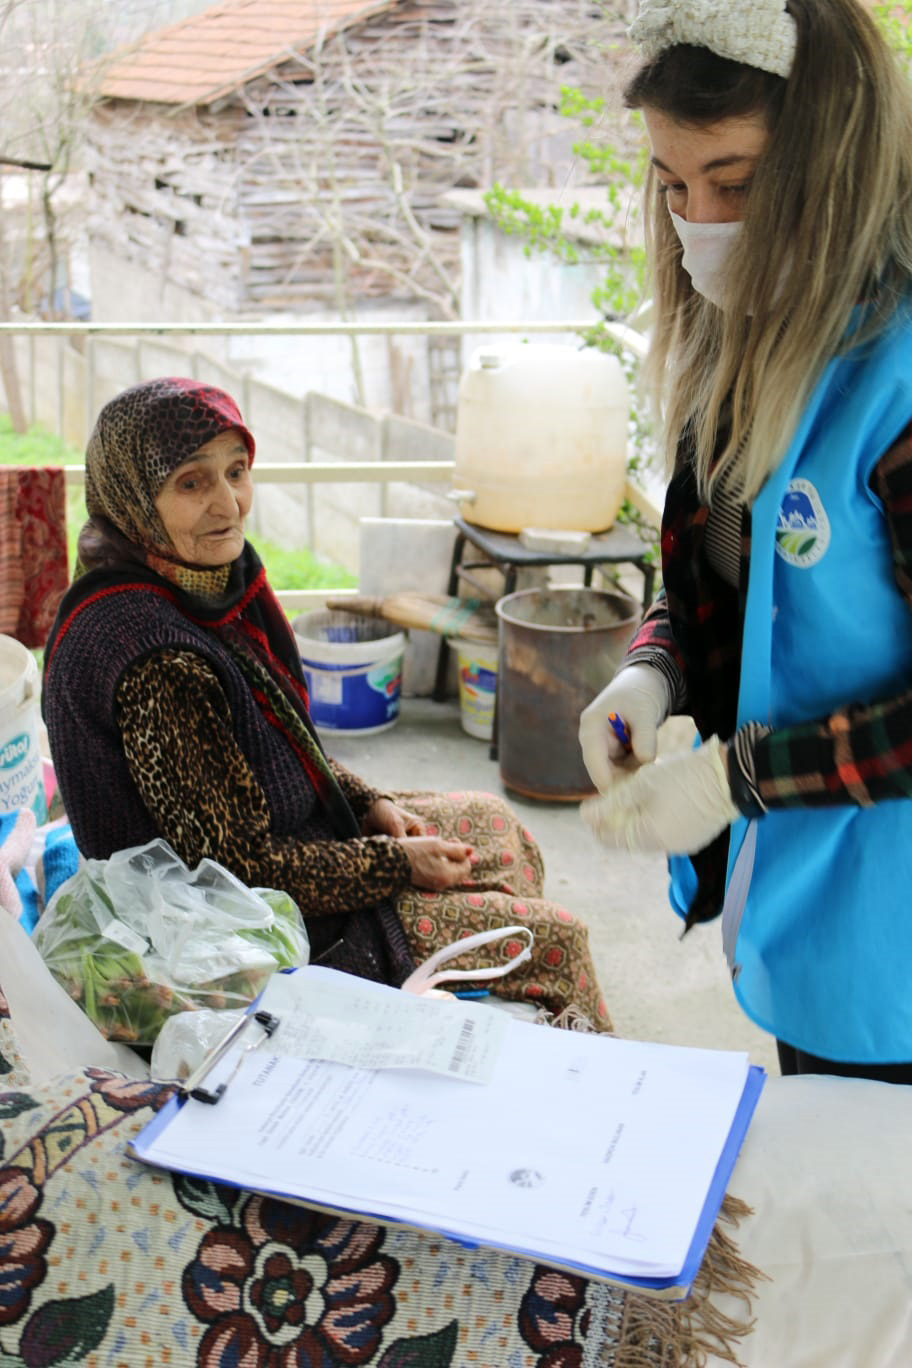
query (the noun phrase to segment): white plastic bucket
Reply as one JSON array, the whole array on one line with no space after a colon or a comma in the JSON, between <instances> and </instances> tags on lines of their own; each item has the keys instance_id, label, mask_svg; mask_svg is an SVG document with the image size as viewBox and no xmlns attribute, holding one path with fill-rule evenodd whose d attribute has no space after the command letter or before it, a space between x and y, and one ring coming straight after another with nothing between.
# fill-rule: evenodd
<instances>
[{"instance_id":1,"label":"white plastic bucket","mask_svg":"<svg viewBox=\"0 0 912 1368\"><path fill-rule=\"evenodd\" d=\"M470 735L485 740L491 740L493 730L498 660L498 643L487 644L458 639L454 643L457 649L461 727Z\"/></svg>"},{"instance_id":2,"label":"white plastic bucket","mask_svg":"<svg viewBox=\"0 0 912 1368\"><path fill-rule=\"evenodd\" d=\"M316 611L298 616L292 621L309 693L311 717L318 730L343 731L349 735L367 735L386 730L395 724L399 714L405 636L383 620L361 619L344 612Z\"/></svg>"},{"instance_id":3,"label":"white plastic bucket","mask_svg":"<svg viewBox=\"0 0 912 1368\"><path fill-rule=\"evenodd\" d=\"M24 808L32 808L39 823L46 821L47 813L39 735L39 681L37 664L31 652L14 638L0 635L0 814L6 814Z\"/></svg>"}]
</instances>

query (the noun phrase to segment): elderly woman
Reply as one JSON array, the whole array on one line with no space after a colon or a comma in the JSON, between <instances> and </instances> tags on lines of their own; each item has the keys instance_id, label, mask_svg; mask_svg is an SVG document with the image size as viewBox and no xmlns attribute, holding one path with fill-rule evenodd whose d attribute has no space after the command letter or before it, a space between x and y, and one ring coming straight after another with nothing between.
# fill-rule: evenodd
<instances>
[{"instance_id":1,"label":"elderly woman","mask_svg":"<svg viewBox=\"0 0 912 1368\"><path fill-rule=\"evenodd\" d=\"M166 378L142 383L111 400L99 415L86 455L88 521L80 534L78 575L63 600L46 647L43 708L59 786L77 844L85 856L99 858L161 836L191 867L208 856L250 885L283 888L299 903L310 940L312 960L367 978L401 985L418 958L467 933L522 922L535 932L534 959L492 985L495 992L560 1011L572 1002L600 1029L611 1029L588 949L586 929L566 911L542 899L542 860L533 839L499 797L481 794L407 795L403 803L373 790L325 754L309 716L306 690L293 634L243 529L251 506L254 441L232 399L220 390L188 379ZM484 961L461 956L455 967L478 968ZM520 947L506 941L500 953L509 959Z\"/></svg>"}]
</instances>

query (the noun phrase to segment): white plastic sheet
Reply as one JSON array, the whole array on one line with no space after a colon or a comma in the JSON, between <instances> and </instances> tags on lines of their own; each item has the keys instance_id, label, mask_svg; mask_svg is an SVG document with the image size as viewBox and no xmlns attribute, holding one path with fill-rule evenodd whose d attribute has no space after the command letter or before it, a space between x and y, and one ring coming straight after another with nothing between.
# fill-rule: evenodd
<instances>
[{"instance_id":1,"label":"white plastic sheet","mask_svg":"<svg viewBox=\"0 0 912 1368\"><path fill-rule=\"evenodd\" d=\"M910 1173L910 1138L912 1134L912 1087L835 1077L768 1078L728 1189L754 1209L735 1234L740 1254L770 1278L757 1284L752 1306L756 1328L737 1348L738 1360L748 1368L907 1368L912 1361L912 1177ZM720 1294L712 1299L719 1309L741 1316L741 1304ZM722 1359L710 1357L711 1368L724 1368Z\"/></svg>"},{"instance_id":2,"label":"white plastic sheet","mask_svg":"<svg viewBox=\"0 0 912 1368\"><path fill-rule=\"evenodd\" d=\"M25 930L7 913L0 915L0 963L2 967L2 988L7 1000L21 1053L35 1085L41 1085L58 1076L91 1066L119 1071L136 1078L147 1077L148 1069L144 1061L129 1047L107 1040L57 983Z\"/></svg>"}]
</instances>

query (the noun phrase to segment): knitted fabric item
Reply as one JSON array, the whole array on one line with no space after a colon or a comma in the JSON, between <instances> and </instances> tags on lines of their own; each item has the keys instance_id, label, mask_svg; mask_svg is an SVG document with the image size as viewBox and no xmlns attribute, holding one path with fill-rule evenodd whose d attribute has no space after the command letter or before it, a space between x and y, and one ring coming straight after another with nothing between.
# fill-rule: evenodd
<instances>
[{"instance_id":1,"label":"knitted fabric item","mask_svg":"<svg viewBox=\"0 0 912 1368\"><path fill-rule=\"evenodd\" d=\"M116 691L121 679L134 662L166 649L188 649L203 658L215 672L225 696L234 736L269 798L273 831L278 835L296 835L304 839L329 839L338 833L315 800L315 790L290 743L260 707L233 656L215 631L187 616L178 601L178 590L159 581L125 583L102 570L83 575L66 595L46 652L42 704L57 780L78 847L87 858L107 859L115 850L144 843L160 834L151 815L136 791L126 762L117 718ZM351 815L348 835L356 827Z\"/></svg>"},{"instance_id":2,"label":"knitted fabric item","mask_svg":"<svg viewBox=\"0 0 912 1368\"><path fill-rule=\"evenodd\" d=\"M647 59L652 59L673 45L689 45L706 48L724 58L789 78L797 42L797 27L781 0L715 0L641 0L638 16L629 30L631 40L641 47Z\"/></svg>"},{"instance_id":3,"label":"knitted fabric item","mask_svg":"<svg viewBox=\"0 0 912 1368\"><path fill-rule=\"evenodd\" d=\"M36 866L36 880L43 904L46 906L62 883L76 873L79 865L79 855L69 822L56 827L48 829L44 839L43 849Z\"/></svg>"}]
</instances>

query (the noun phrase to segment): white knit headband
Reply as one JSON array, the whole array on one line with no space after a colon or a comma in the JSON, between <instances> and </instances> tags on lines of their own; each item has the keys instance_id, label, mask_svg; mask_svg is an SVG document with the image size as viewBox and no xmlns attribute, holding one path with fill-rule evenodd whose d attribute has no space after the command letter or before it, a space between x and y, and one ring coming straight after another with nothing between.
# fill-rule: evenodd
<instances>
[{"instance_id":1,"label":"white knit headband","mask_svg":"<svg viewBox=\"0 0 912 1368\"><path fill-rule=\"evenodd\" d=\"M687 0L640 0L639 14L629 30L631 40L642 48L647 59L652 59L669 47L680 44L704 47L725 58L787 78L790 74L797 41L797 29L794 19L786 11L782 0Z\"/></svg>"}]
</instances>

